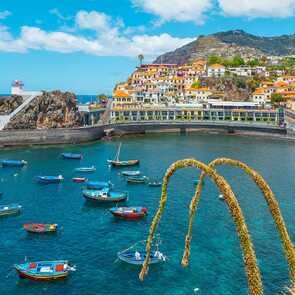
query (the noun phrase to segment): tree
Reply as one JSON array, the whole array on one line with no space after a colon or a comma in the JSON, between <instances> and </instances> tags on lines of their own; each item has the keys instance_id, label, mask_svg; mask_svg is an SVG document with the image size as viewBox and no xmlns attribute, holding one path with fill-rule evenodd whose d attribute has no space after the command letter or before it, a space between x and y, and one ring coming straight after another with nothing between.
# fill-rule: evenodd
<instances>
[{"instance_id":1,"label":"tree","mask_svg":"<svg viewBox=\"0 0 295 295\"><path fill-rule=\"evenodd\" d=\"M138 57L140 64L141 67L144 59L144 55L143 54L139 54Z\"/></svg>"},{"instance_id":2,"label":"tree","mask_svg":"<svg viewBox=\"0 0 295 295\"><path fill-rule=\"evenodd\" d=\"M208 59L208 63L209 65L216 64L220 63L221 61L221 60L218 56L212 55L213 56L209 56Z\"/></svg>"},{"instance_id":3,"label":"tree","mask_svg":"<svg viewBox=\"0 0 295 295\"><path fill-rule=\"evenodd\" d=\"M233 67L238 67L244 65L245 65L245 61L244 60L240 55L235 55L237 56L233 56L235 57L233 58L231 63Z\"/></svg>"},{"instance_id":4,"label":"tree","mask_svg":"<svg viewBox=\"0 0 295 295\"><path fill-rule=\"evenodd\" d=\"M198 80L197 80L190 86L193 88L200 88L201 86L201 82Z\"/></svg>"},{"instance_id":5,"label":"tree","mask_svg":"<svg viewBox=\"0 0 295 295\"><path fill-rule=\"evenodd\" d=\"M253 67L261 65L260 64L259 60L256 58L249 60L247 63L248 66Z\"/></svg>"},{"instance_id":6,"label":"tree","mask_svg":"<svg viewBox=\"0 0 295 295\"><path fill-rule=\"evenodd\" d=\"M272 93L271 96L271 104L275 106L277 106L284 102L286 102L286 100L281 94L277 93Z\"/></svg>"}]
</instances>

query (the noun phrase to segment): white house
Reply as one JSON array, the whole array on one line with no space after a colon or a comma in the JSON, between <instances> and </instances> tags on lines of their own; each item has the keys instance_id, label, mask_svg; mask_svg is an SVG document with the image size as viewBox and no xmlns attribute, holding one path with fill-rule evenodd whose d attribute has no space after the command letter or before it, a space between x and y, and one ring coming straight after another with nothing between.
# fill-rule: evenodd
<instances>
[{"instance_id":1,"label":"white house","mask_svg":"<svg viewBox=\"0 0 295 295\"><path fill-rule=\"evenodd\" d=\"M213 64L209 66L208 65L207 72L207 76L210 77L221 77L225 75L225 70L226 70L224 66L220 64Z\"/></svg>"}]
</instances>

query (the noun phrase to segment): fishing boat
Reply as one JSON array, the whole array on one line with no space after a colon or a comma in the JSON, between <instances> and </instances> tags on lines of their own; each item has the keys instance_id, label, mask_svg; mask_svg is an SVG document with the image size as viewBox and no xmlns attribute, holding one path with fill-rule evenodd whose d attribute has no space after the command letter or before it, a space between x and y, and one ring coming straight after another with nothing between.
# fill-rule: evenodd
<instances>
[{"instance_id":1,"label":"fishing boat","mask_svg":"<svg viewBox=\"0 0 295 295\"><path fill-rule=\"evenodd\" d=\"M37 182L39 182L41 184L46 184L59 183L63 181L64 179L62 175L58 175L60 176L37 176L36 178Z\"/></svg>"},{"instance_id":2,"label":"fishing boat","mask_svg":"<svg viewBox=\"0 0 295 295\"><path fill-rule=\"evenodd\" d=\"M120 173L124 176L138 176L142 173L139 171L122 171L122 173Z\"/></svg>"},{"instance_id":3,"label":"fishing boat","mask_svg":"<svg viewBox=\"0 0 295 295\"><path fill-rule=\"evenodd\" d=\"M127 177L127 182L130 183L141 184L146 182L147 178L148 177L142 176L144 177Z\"/></svg>"},{"instance_id":4,"label":"fishing boat","mask_svg":"<svg viewBox=\"0 0 295 295\"><path fill-rule=\"evenodd\" d=\"M114 160L107 160L107 162L111 165L115 167L126 166L132 166L137 165L139 164L139 160L127 160L123 161L119 160L120 153L122 144L121 142L118 148L116 156Z\"/></svg>"},{"instance_id":5,"label":"fishing boat","mask_svg":"<svg viewBox=\"0 0 295 295\"><path fill-rule=\"evenodd\" d=\"M22 167L28 164L27 163L27 162L23 160L2 160L2 167Z\"/></svg>"},{"instance_id":6,"label":"fishing boat","mask_svg":"<svg viewBox=\"0 0 295 295\"><path fill-rule=\"evenodd\" d=\"M79 160L83 158L83 155L80 153L63 153L61 154L64 159L70 159Z\"/></svg>"},{"instance_id":7,"label":"fishing boat","mask_svg":"<svg viewBox=\"0 0 295 295\"><path fill-rule=\"evenodd\" d=\"M110 188L112 187L112 183L109 181L110 182L96 181L88 181L86 184L88 190L101 190L105 188Z\"/></svg>"},{"instance_id":8,"label":"fishing boat","mask_svg":"<svg viewBox=\"0 0 295 295\"><path fill-rule=\"evenodd\" d=\"M83 192L82 193L86 200L94 201L103 203L104 202L114 202L125 201L128 197L128 193L126 192L121 192L111 191L109 188L105 188L101 190L83 190Z\"/></svg>"},{"instance_id":9,"label":"fishing boat","mask_svg":"<svg viewBox=\"0 0 295 295\"><path fill-rule=\"evenodd\" d=\"M80 172L84 173L95 172L96 170L97 169L93 166L89 167L80 167L75 169L75 172Z\"/></svg>"},{"instance_id":10,"label":"fishing boat","mask_svg":"<svg viewBox=\"0 0 295 295\"><path fill-rule=\"evenodd\" d=\"M138 265L143 265L144 261L146 257L146 251L140 251L134 250L130 249L132 250L126 250L122 252L117 253L117 255L120 260L129 264ZM152 251L150 255L150 259L149 264L156 264L161 263L166 261L166 257L160 251L156 250L157 251Z\"/></svg>"},{"instance_id":11,"label":"fishing boat","mask_svg":"<svg viewBox=\"0 0 295 295\"><path fill-rule=\"evenodd\" d=\"M78 183L83 183L87 181L87 178L83 177L76 177L71 179L73 180L71 181Z\"/></svg>"},{"instance_id":12,"label":"fishing boat","mask_svg":"<svg viewBox=\"0 0 295 295\"><path fill-rule=\"evenodd\" d=\"M14 265L15 268L20 278L25 278L33 280L38 280L43 281L59 279L67 277L70 271L74 271L76 269L70 266L67 260L59 260L57 261L47 261L31 262L27 262L22 264L18 264Z\"/></svg>"},{"instance_id":13,"label":"fishing boat","mask_svg":"<svg viewBox=\"0 0 295 295\"><path fill-rule=\"evenodd\" d=\"M8 205L0 205L0 216L6 216L16 214L20 212L22 208L22 206L18 204L10 204Z\"/></svg>"},{"instance_id":14,"label":"fishing boat","mask_svg":"<svg viewBox=\"0 0 295 295\"><path fill-rule=\"evenodd\" d=\"M51 233L56 232L58 224L24 224L23 226L24 230L30 233Z\"/></svg>"},{"instance_id":15,"label":"fishing boat","mask_svg":"<svg viewBox=\"0 0 295 295\"><path fill-rule=\"evenodd\" d=\"M147 215L147 209L143 207L113 207L115 208L111 208L110 211L114 216L128 218L141 218Z\"/></svg>"},{"instance_id":16,"label":"fishing boat","mask_svg":"<svg viewBox=\"0 0 295 295\"><path fill-rule=\"evenodd\" d=\"M161 182L153 181L154 182L150 182L149 181L148 186L153 187L159 187L163 184Z\"/></svg>"}]
</instances>

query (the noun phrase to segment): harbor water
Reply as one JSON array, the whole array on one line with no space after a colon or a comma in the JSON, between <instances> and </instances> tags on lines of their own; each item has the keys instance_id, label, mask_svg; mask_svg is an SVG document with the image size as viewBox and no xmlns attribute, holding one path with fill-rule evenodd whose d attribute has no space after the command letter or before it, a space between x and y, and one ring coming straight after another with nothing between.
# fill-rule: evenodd
<instances>
[{"instance_id":1,"label":"harbor water","mask_svg":"<svg viewBox=\"0 0 295 295\"><path fill-rule=\"evenodd\" d=\"M179 159L194 158L207 163L218 157L228 157L241 160L260 172L272 188L279 202L291 239L295 242L295 225L294 204L295 192L294 181L295 145L291 142L261 138L228 136L215 134L160 134L145 136L132 136L117 140L73 146L33 147L0 150L0 159L23 159L29 163L25 168L0 168L0 190L3 194L0 204L19 203L24 207L20 215L0 219L0 295L35 295L39 294L56 295L62 294L73 295L139 294L146 295L184 295L188 294L225 295L247 295L248 291L241 249L235 227L226 204L218 198L219 192L211 180L206 178L198 210L195 218L189 268L182 268L181 263L185 234L188 226L189 204L196 187L194 180L198 179L200 171L190 168L179 171L172 177L169 187L167 207L157 230L161 240L160 249L170 259L161 265L152 265L144 282L138 279L139 267L126 264L117 260L117 252L124 250L138 241L146 239L152 219L158 208L161 191L161 187L152 187L142 184L128 184L118 173L122 168L109 168L106 160L115 156L118 145L122 141L121 160L140 159L140 165L131 169L140 171L153 180L161 180L170 164ZM290 285L287 265L280 240L263 195L247 175L235 168L219 166L218 170L229 182L239 201L247 222L262 273L265 294L282 294L283 288ZM134 221L117 219L108 212L109 206L100 206L87 203L81 193L83 185L70 181L74 176L86 176L91 180L111 180L117 190L129 190L129 198L125 205L148 207L148 217ZM67 279L50 282L38 282L19 279L13 268L14 264L30 260L34 261L66 259L76 266L76 271L71 273ZM22 228L23 223L57 223L59 227L56 234L39 235L26 233ZM33 180L36 175L60 175L65 178L61 184L39 185ZM62 160L61 152L83 152L83 160ZM88 167L94 165L97 169L95 173L83 174L73 171L78 167Z\"/></svg>"}]
</instances>

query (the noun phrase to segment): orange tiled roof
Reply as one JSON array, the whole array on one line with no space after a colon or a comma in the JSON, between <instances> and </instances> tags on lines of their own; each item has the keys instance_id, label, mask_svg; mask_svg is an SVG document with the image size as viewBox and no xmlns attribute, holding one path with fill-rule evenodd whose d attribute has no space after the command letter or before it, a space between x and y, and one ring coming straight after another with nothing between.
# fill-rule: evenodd
<instances>
[{"instance_id":1,"label":"orange tiled roof","mask_svg":"<svg viewBox=\"0 0 295 295\"><path fill-rule=\"evenodd\" d=\"M213 64L208 67L210 68L216 69L225 68L223 65L219 64Z\"/></svg>"},{"instance_id":2,"label":"orange tiled roof","mask_svg":"<svg viewBox=\"0 0 295 295\"><path fill-rule=\"evenodd\" d=\"M129 94L121 90L117 90L113 95L113 97L123 97L127 98L128 97L129 98L130 97Z\"/></svg>"}]
</instances>

